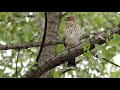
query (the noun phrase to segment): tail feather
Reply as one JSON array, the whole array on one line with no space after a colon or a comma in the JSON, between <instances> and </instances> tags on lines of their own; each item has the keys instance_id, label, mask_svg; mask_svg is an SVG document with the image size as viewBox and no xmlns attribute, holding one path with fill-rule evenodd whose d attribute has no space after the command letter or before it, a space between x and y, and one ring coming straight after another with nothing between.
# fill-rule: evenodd
<instances>
[{"instance_id":1,"label":"tail feather","mask_svg":"<svg viewBox=\"0 0 120 90\"><path fill-rule=\"evenodd\" d=\"M75 62L75 58L68 61L68 67L74 66L75 67L76 66Z\"/></svg>"}]
</instances>

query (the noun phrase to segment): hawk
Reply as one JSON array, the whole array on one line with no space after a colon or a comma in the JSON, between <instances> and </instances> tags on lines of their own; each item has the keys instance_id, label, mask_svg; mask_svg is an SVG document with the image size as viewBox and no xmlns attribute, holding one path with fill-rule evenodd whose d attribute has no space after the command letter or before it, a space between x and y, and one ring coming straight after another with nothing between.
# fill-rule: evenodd
<instances>
[{"instance_id":1,"label":"hawk","mask_svg":"<svg viewBox=\"0 0 120 90\"><path fill-rule=\"evenodd\" d=\"M79 44L80 38L82 34L81 35L81 30L79 24L78 24L73 16L69 16L65 18L66 23L65 24L64 32L63 39L65 48L69 50L69 49L74 47ZM76 66L75 62L75 58L71 58L68 62L68 67L74 66L75 67Z\"/></svg>"}]
</instances>

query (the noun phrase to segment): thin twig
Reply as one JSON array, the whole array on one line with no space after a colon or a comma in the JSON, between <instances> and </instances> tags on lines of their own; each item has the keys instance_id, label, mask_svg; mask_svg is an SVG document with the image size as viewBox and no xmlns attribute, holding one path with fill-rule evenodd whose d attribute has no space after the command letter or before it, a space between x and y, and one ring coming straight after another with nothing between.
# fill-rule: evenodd
<instances>
[{"instance_id":1,"label":"thin twig","mask_svg":"<svg viewBox=\"0 0 120 90\"><path fill-rule=\"evenodd\" d=\"M45 29L44 34L42 39L42 43L40 48L39 53L36 60L38 62L39 59L42 52L42 51L44 44L46 36L47 26L47 12L45 12Z\"/></svg>"},{"instance_id":2,"label":"thin twig","mask_svg":"<svg viewBox=\"0 0 120 90\"><path fill-rule=\"evenodd\" d=\"M61 75L69 71L74 70L76 69L74 68L75 69L70 68L68 69L64 69L66 70L61 71L59 75Z\"/></svg>"},{"instance_id":3,"label":"thin twig","mask_svg":"<svg viewBox=\"0 0 120 90\"><path fill-rule=\"evenodd\" d=\"M120 68L120 66L110 61L105 58L101 58L104 60Z\"/></svg>"},{"instance_id":4,"label":"thin twig","mask_svg":"<svg viewBox=\"0 0 120 90\"><path fill-rule=\"evenodd\" d=\"M74 67L76 68L71 68L60 71L60 75L61 75L69 71L74 70L79 67ZM75 63L77 64L79 63L84 60L80 60Z\"/></svg>"},{"instance_id":5,"label":"thin twig","mask_svg":"<svg viewBox=\"0 0 120 90\"><path fill-rule=\"evenodd\" d=\"M20 52L20 48L18 51L16 62L16 76L18 79L18 75L17 66L18 60Z\"/></svg>"}]
</instances>

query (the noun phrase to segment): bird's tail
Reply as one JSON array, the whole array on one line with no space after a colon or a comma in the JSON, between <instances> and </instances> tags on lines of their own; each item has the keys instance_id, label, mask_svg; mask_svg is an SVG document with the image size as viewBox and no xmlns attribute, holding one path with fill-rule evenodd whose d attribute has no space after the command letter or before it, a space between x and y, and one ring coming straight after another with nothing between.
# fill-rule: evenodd
<instances>
[{"instance_id":1,"label":"bird's tail","mask_svg":"<svg viewBox=\"0 0 120 90\"><path fill-rule=\"evenodd\" d=\"M76 66L75 59L76 58L69 60L68 63L68 67L72 67L71 66L75 67Z\"/></svg>"}]
</instances>

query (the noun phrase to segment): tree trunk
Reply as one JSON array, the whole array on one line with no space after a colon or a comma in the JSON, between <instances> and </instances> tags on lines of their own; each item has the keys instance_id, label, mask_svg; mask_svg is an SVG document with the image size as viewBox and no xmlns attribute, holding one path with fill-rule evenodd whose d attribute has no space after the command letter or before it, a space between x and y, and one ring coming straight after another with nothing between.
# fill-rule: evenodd
<instances>
[{"instance_id":1,"label":"tree trunk","mask_svg":"<svg viewBox=\"0 0 120 90\"><path fill-rule=\"evenodd\" d=\"M47 24L47 30L45 43L52 41L57 40L57 35L60 23L61 19L61 13L59 12L48 12L47 15L48 19ZM55 53L54 52L55 46L53 45L49 46L47 46L43 48L41 55L41 56L38 62L39 62L39 66L40 66L46 62L48 61L46 60L48 60L52 57L54 57ZM52 78L53 76L53 70L50 70L39 77L43 78Z\"/></svg>"},{"instance_id":2,"label":"tree trunk","mask_svg":"<svg viewBox=\"0 0 120 90\"><path fill-rule=\"evenodd\" d=\"M61 20L61 16L62 16L61 12L47 12L47 19L48 17L47 25L47 29L45 43L52 41L57 40L57 32L58 34L59 27ZM44 64L48 60L52 57L54 57L55 53L54 52L55 46L53 45L49 46L45 46L42 50L41 56L40 57L38 61L38 65L40 66ZM48 71L47 72L40 76L38 77L43 78L52 78L53 76L53 69L52 69ZM34 77L34 74L39 70L35 71L31 70L29 72L28 71L24 77Z\"/></svg>"}]
</instances>

